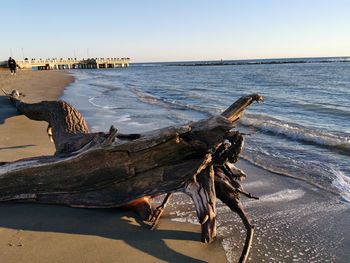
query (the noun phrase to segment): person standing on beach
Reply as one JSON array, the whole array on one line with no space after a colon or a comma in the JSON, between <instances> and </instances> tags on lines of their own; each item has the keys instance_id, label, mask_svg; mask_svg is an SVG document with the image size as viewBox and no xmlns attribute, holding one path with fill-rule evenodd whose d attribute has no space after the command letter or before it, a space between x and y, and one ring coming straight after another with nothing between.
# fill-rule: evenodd
<instances>
[{"instance_id":1,"label":"person standing on beach","mask_svg":"<svg viewBox=\"0 0 350 263\"><path fill-rule=\"evenodd\" d=\"M11 73L11 75L16 75L16 62L13 58L9 57L8 61L8 65L10 69Z\"/></svg>"}]
</instances>

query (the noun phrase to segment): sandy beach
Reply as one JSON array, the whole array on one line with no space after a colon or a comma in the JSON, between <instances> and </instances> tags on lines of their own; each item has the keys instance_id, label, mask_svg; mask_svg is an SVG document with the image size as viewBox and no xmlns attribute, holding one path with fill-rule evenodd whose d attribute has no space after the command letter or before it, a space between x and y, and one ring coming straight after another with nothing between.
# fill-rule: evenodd
<instances>
[{"instance_id":1,"label":"sandy beach","mask_svg":"<svg viewBox=\"0 0 350 263\"><path fill-rule=\"evenodd\" d=\"M118 209L80 209L49 205L19 204L0 204L0 248L1 262L228 262L237 262L241 251L244 238L244 230L239 218L219 202L218 207L218 222L226 222L218 226L218 240L212 244L207 245L200 243L200 227L196 222L194 208L184 201L187 197L182 194L176 194L161 220L157 230L151 231L130 211ZM261 197L259 201L243 199L244 204L256 224L256 230L249 262L349 262L350 232L348 226L350 222L350 206L338 196L315 187L302 181L271 173L241 160L238 166L246 171L248 178L244 184L247 191ZM0 161L11 161L30 156L53 154L54 148L47 138L45 123L31 121L22 116L16 116L16 112L5 96L0 96ZM38 72L20 71L16 77L11 77L6 70L0 73L0 86L8 91L17 89L27 94L26 101L32 102L59 98L65 86L75 80L65 72L44 71Z\"/></svg>"},{"instance_id":2,"label":"sandy beach","mask_svg":"<svg viewBox=\"0 0 350 263\"><path fill-rule=\"evenodd\" d=\"M139 221L136 215L132 212L120 209L78 209L61 206L26 204L0 204L0 248L1 262L11 263L26 262L117 262L226 262L225 254L219 240L210 245L206 245L200 242L200 227L192 224L175 222L165 215L156 231L150 231L146 225ZM54 153L54 145L49 141L46 131L47 124L43 122L32 121L23 116L18 116L16 111L6 97L1 94L0 99L0 161L12 161L26 157L42 155L50 155ZM19 71L17 76L11 76L8 71L0 71L0 87L9 92L16 88L28 96L24 100L31 102L57 99L62 94L64 87L75 79L64 72L50 71Z\"/></svg>"},{"instance_id":3,"label":"sandy beach","mask_svg":"<svg viewBox=\"0 0 350 263\"><path fill-rule=\"evenodd\" d=\"M32 121L23 116L17 116L17 111L10 103L1 90L0 105L0 132L1 136L0 143L0 161L11 161L23 158L41 155L51 155L55 152L54 145L48 139L46 131L47 123L43 122ZM63 92L64 87L74 80L74 78L62 72L52 71L47 72L39 71L19 71L16 76L11 76L8 70L0 70L0 87L9 92L15 89L19 90L26 95L25 100L28 102L35 102L43 100L56 100Z\"/></svg>"}]
</instances>

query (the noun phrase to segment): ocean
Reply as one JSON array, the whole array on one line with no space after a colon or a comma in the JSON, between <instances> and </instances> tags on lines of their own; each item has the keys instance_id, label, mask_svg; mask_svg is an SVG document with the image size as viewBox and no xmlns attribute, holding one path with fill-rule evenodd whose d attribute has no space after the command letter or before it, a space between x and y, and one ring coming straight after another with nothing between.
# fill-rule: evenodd
<instances>
[{"instance_id":1,"label":"ocean","mask_svg":"<svg viewBox=\"0 0 350 263\"><path fill-rule=\"evenodd\" d=\"M241 96L257 92L265 97L264 103L250 106L236 128L245 134L245 147L240 157L261 168L247 178L258 178L244 184L247 189L260 196L260 200L243 200L244 205L256 224L256 229L250 262L348 262L349 231L345 230L349 223L350 177L350 58L322 58L317 59L296 59L233 61L217 61L133 64L127 69L79 70L71 71L76 81L66 88L62 99L66 100L79 109L85 117L92 131L108 131L112 124L124 133L138 133L173 125L179 125L219 114ZM245 230L238 216L220 202L217 203L218 237L224 249L228 262L237 262L242 249ZM167 213L171 220L198 224L192 201L185 194L175 194L168 206ZM272 177L265 169L289 178L281 181L279 176ZM306 182L295 181L288 177L297 178ZM161 197L152 202L160 203ZM336 195L327 194L321 188Z\"/></svg>"},{"instance_id":2,"label":"ocean","mask_svg":"<svg viewBox=\"0 0 350 263\"><path fill-rule=\"evenodd\" d=\"M264 104L253 105L246 111L245 115L237 125L237 129L247 134L242 158L269 171L303 180L313 185L337 194L344 200L350 202L350 58L314 58L306 59L254 60L244 61L217 61L131 64L130 68L95 70L82 70L70 71L77 80L66 89L62 98L75 106L83 113L92 131L107 131L112 124L122 132L129 133L143 132L173 125L178 125L219 114L241 96L257 92L265 97Z\"/></svg>"}]
</instances>

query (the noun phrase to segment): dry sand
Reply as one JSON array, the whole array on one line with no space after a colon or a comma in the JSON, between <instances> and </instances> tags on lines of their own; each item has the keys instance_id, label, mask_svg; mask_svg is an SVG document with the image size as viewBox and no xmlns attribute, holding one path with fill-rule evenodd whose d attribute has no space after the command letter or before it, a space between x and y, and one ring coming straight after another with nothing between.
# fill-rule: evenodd
<instances>
[{"instance_id":1,"label":"dry sand","mask_svg":"<svg viewBox=\"0 0 350 263\"><path fill-rule=\"evenodd\" d=\"M47 122L39 122L30 120L23 116L17 116L17 111L11 104L1 91L0 104L0 161L12 161L18 159L41 155L52 155L55 150L54 145L49 140L46 132ZM0 88L4 89L9 92L16 89L27 95L24 99L28 102L34 102L42 100L56 100L63 92L64 87L75 79L73 77L63 72L49 71L19 71L16 76L11 76L8 71L0 70Z\"/></svg>"},{"instance_id":2,"label":"dry sand","mask_svg":"<svg viewBox=\"0 0 350 263\"><path fill-rule=\"evenodd\" d=\"M62 262L66 263L93 262L226 262L225 254L219 240L209 245L200 242L200 227L194 224L173 222L166 215L156 231L150 231L132 212L119 209L81 209L50 205L22 204L0 204L0 263L39 262ZM11 161L26 157L42 155L50 155L54 153L53 144L49 142L46 132L47 123L32 121L22 116L17 116L16 111L5 96L0 96L0 161ZM0 87L9 92L15 89L27 94L26 101L31 102L57 99L62 93L65 86L75 80L65 72L47 71L19 71L17 76L11 76L8 71L0 71Z\"/></svg>"}]
</instances>

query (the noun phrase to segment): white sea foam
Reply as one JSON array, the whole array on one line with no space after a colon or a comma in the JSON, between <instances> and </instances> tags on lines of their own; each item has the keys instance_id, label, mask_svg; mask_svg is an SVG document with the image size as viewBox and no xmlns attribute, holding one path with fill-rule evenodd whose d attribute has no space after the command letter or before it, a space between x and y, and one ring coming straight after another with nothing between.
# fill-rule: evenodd
<instances>
[{"instance_id":1,"label":"white sea foam","mask_svg":"<svg viewBox=\"0 0 350 263\"><path fill-rule=\"evenodd\" d=\"M198 221L198 219L189 217L182 217L184 218L178 217L180 218L171 218L171 221L174 221L184 223L190 223L196 225L200 225Z\"/></svg>"},{"instance_id":2,"label":"white sea foam","mask_svg":"<svg viewBox=\"0 0 350 263\"><path fill-rule=\"evenodd\" d=\"M246 188L250 188L255 187L253 188L260 187L267 187L271 184L269 182L265 181L254 181L252 182L244 183L244 187Z\"/></svg>"},{"instance_id":3,"label":"white sea foam","mask_svg":"<svg viewBox=\"0 0 350 263\"><path fill-rule=\"evenodd\" d=\"M304 196L305 193L306 192L300 189L287 189L274 193L262 196L259 198L259 202L282 202L295 200L300 198Z\"/></svg>"},{"instance_id":4,"label":"white sea foam","mask_svg":"<svg viewBox=\"0 0 350 263\"><path fill-rule=\"evenodd\" d=\"M124 115L117 119L116 122L126 122L131 120L131 115L127 114L125 115Z\"/></svg>"},{"instance_id":5,"label":"white sea foam","mask_svg":"<svg viewBox=\"0 0 350 263\"><path fill-rule=\"evenodd\" d=\"M334 170L333 174L336 176L332 183L336 188L340 190L340 195L348 202L350 202L350 178L348 177L342 172L338 170Z\"/></svg>"},{"instance_id":6,"label":"white sea foam","mask_svg":"<svg viewBox=\"0 0 350 263\"><path fill-rule=\"evenodd\" d=\"M222 243L221 243L224 249L225 255L226 255L226 259L227 259L229 263L230 263L234 262L232 260L233 257L232 244L231 240L228 238L226 238L222 240Z\"/></svg>"},{"instance_id":7,"label":"white sea foam","mask_svg":"<svg viewBox=\"0 0 350 263\"><path fill-rule=\"evenodd\" d=\"M100 105L94 102L94 100L97 98L93 97L88 99L89 103L98 108L107 109L120 109L120 107L112 106L104 105Z\"/></svg>"}]
</instances>

